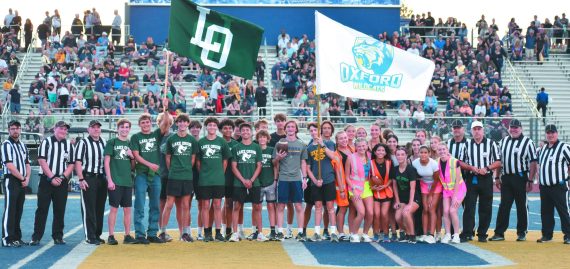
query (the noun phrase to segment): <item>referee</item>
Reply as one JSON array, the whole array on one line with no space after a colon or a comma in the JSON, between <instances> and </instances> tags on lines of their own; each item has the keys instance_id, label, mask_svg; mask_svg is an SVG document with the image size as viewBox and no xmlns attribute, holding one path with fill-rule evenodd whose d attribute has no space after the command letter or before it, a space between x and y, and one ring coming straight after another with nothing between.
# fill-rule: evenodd
<instances>
[{"instance_id":1,"label":"referee","mask_svg":"<svg viewBox=\"0 0 570 269\"><path fill-rule=\"evenodd\" d=\"M462 121L460 120L454 120L452 123L452 131L453 137L447 141L447 145L449 149L451 156L459 160L463 153L465 146L467 143L467 139L466 139Z\"/></svg>"},{"instance_id":2,"label":"referee","mask_svg":"<svg viewBox=\"0 0 570 269\"><path fill-rule=\"evenodd\" d=\"M484 130L482 122L478 121L473 121L471 128L473 139L467 141L461 164L461 168L471 172L466 175L465 181L467 182L467 193L463 203L465 207L463 217L464 228L460 236L462 243L472 239L474 235L475 217L475 209L477 205L477 201L479 198L478 214L479 212L479 223L477 231L478 242L487 242L487 232L490 225L492 214L493 186L492 171L500 167L500 158L498 149L495 143L491 140L484 137Z\"/></svg>"},{"instance_id":3,"label":"referee","mask_svg":"<svg viewBox=\"0 0 570 269\"><path fill-rule=\"evenodd\" d=\"M499 209L497 216L496 227L494 235L489 241L505 241L504 234L508 227L511 208L514 200L517 210L517 241L525 241L528 224L528 214L527 193L532 187L533 178L535 178L537 166L537 157L535 144L530 138L526 137L522 134L522 126L520 120L514 119L510 121L509 130L509 135L502 139L500 143L500 148L502 168L502 176L496 178L496 186L501 190L501 199Z\"/></svg>"},{"instance_id":4,"label":"referee","mask_svg":"<svg viewBox=\"0 0 570 269\"><path fill-rule=\"evenodd\" d=\"M88 132L89 136L80 140L76 145L75 162L75 171L79 179L79 185L81 189L81 209L86 243L96 245L103 244L106 242L101 238L105 205L107 197L107 182L104 174L103 167L105 140L100 136L101 132L101 123L97 120L93 120L89 122Z\"/></svg>"},{"instance_id":5,"label":"referee","mask_svg":"<svg viewBox=\"0 0 570 269\"><path fill-rule=\"evenodd\" d=\"M21 132L21 126L20 122L14 120L9 122L8 126L9 132L9 138L1 144L1 158L4 169L4 181L3 190L5 194L5 205L2 223L2 246L7 247L19 247L26 244L21 239L22 235L20 227L20 223L23 211L23 207L25 199L25 188L29 183L31 169L29 161L29 156L27 148L19 139Z\"/></svg>"},{"instance_id":6,"label":"referee","mask_svg":"<svg viewBox=\"0 0 570 269\"><path fill-rule=\"evenodd\" d=\"M570 145L558 140L558 133L555 125L547 125L545 129L547 143L540 149L539 156L539 175L540 189L541 209L542 237L536 241L540 243L550 242L553 238L554 220L554 209L555 207L560 218L562 231L564 235L564 244L570 244L570 221L568 199L568 168L570 164Z\"/></svg>"},{"instance_id":7,"label":"referee","mask_svg":"<svg viewBox=\"0 0 570 269\"><path fill-rule=\"evenodd\" d=\"M32 237L31 246L37 246L43 236L49 208L52 201L53 203L53 212L52 237L55 245L62 245L66 243L63 239L64 218L68 192L68 182L73 170L74 154L72 145L66 138L70 125L63 121L58 121L53 128L54 135L46 138L41 142L38 157L38 161L40 165L40 180L37 198L37 209L35 213L34 231Z\"/></svg>"}]
</instances>

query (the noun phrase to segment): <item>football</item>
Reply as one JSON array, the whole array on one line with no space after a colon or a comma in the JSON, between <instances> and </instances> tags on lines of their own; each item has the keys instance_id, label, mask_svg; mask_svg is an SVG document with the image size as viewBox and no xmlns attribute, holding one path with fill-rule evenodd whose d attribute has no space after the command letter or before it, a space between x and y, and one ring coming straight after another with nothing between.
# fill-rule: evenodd
<instances>
[{"instance_id":1,"label":"football","mask_svg":"<svg viewBox=\"0 0 570 269\"><path fill-rule=\"evenodd\" d=\"M277 142L275 147L278 153L284 151L284 152L288 152L288 141L286 139L282 139Z\"/></svg>"},{"instance_id":2,"label":"football","mask_svg":"<svg viewBox=\"0 0 570 269\"><path fill-rule=\"evenodd\" d=\"M371 176L370 179L370 186L373 187L377 187L381 186L383 182L382 182L381 178L380 178L376 176Z\"/></svg>"}]
</instances>

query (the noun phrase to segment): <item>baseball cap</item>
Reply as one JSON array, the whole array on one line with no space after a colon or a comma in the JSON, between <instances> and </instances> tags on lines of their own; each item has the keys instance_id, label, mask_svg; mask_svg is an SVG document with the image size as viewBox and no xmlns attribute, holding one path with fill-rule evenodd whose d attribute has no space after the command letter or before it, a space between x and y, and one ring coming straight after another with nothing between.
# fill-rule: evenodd
<instances>
[{"instance_id":1,"label":"baseball cap","mask_svg":"<svg viewBox=\"0 0 570 269\"><path fill-rule=\"evenodd\" d=\"M461 120L454 120L452 123L452 127L463 127L463 124Z\"/></svg>"},{"instance_id":2,"label":"baseball cap","mask_svg":"<svg viewBox=\"0 0 570 269\"><path fill-rule=\"evenodd\" d=\"M96 125L102 126L102 124L97 120L91 120L89 123L89 127L92 127Z\"/></svg>"},{"instance_id":3,"label":"baseball cap","mask_svg":"<svg viewBox=\"0 0 570 269\"><path fill-rule=\"evenodd\" d=\"M557 132L557 128L554 124L550 124L545 127L545 131L546 133L551 132Z\"/></svg>"},{"instance_id":4,"label":"baseball cap","mask_svg":"<svg viewBox=\"0 0 570 269\"><path fill-rule=\"evenodd\" d=\"M513 119L512 121L511 119L509 126L512 127L522 127L522 126L521 122L517 119Z\"/></svg>"},{"instance_id":5,"label":"baseball cap","mask_svg":"<svg viewBox=\"0 0 570 269\"><path fill-rule=\"evenodd\" d=\"M58 121L55 125L55 127L66 127L68 130L70 127L70 125L64 121Z\"/></svg>"},{"instance_id":6,"label":"baseball cap","mask_svg":"<svg viewBox=\"0 0 570 269\"><path fill-rule=\"evenodd\" d=\"M106 32L102 32L102 35L107 35L107 33Z\"/></svg>"},{"instance_id":7,"label":"baseball cap","mask_svg":"<svg viewBox=\"0 0 570 269\"><path fill-rule=\"evenodd\" d=\"M484 127L482 122L478 121L474 121L471 126L472 129L476 127L480 127L482 128Z\"/></svg>"},{"instance_id":8,"label":"baseball cap","mask_svg":"<svg viewBox=\"0 0 570 269\"><path fill-rule=\"evenodd\" d=\"M15 120L11 120L8 124L8 128L12 126L16 126L21 127L21 123L19 121Z\"/></svg>"}]
</instances>

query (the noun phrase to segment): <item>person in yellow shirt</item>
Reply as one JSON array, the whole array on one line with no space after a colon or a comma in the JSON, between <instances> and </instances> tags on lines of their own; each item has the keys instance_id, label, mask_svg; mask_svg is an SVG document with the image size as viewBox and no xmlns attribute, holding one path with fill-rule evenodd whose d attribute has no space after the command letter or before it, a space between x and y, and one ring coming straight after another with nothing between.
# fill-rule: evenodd
<instances>
[{"instance_id":1,"label":"person in yellow shirt","mask_svg":"<svg viewBox=\"0 0 570 269\"><path fill-rule=\"evenodd\" d=\"M56 63L60 64L64 64L65 62L66 55L64 50L62 49L64 48L59 48L55 55L55 59Z\"/></svg>"},{"instance_id":2,"label":"person in yellow shirt","mask_svg":"<svg viewBox=\"0 0 570 269\"><path fill-rule=\"evenodd\" d=\"M466 86L461 89L461 92L459 94L460 101L464 101L471 102L471 96Z\"/></svg>"},{"instance_id":3,"label":"person in yellow shirt","mask_svg":"<svg viewBox=\"0 0 570 269\"><path fill-rule=\"evenodd\" d=\"M240 89L238 85L235 81L230 81L228 85L228 89L229 95L233 95L236 99L239 102L241 98L241 93Z\"/></svg>"}]
</instances>

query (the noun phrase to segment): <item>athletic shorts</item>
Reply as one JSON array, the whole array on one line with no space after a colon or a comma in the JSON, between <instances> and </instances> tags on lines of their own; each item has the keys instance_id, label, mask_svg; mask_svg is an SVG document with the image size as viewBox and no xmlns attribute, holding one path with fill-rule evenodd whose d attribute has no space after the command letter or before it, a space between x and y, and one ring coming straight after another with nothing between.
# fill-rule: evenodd
<instances>
[{"instance_id":1,"label":"athletic shorts","mask_svg":"<svg viewBox=\"0 0 570 269\"><path fill-rule=\"evenodd\" d=\"M265 200L265 201L269 203L273 203L276 202L277 198L277 184L275 181L274 183L270 185L265 187L261 187L260 198L261 201Z\"/></svg>"},{"instance_id":2,"label":"athletic shorts","mask_svg":"<svg viewBox=\"0 0 570 269\"><path fill-rule=\"evenodd\" d=\"M315 200L311 194L311 189L313 185L312 182L309 182L308 181L307 186L303 192L303 199L306 204L310 205L314 205L314 202ZM310 181L310 179L308 180Z\"/></svg>"},{"instance_id":3,"label":"athletic shorts","mask_svg":"<svg viewBox=\"0 0 570 269\"><path fill-rule=\"evenodd\" d=\"M381 203L390 202L394 199L392 198L386 198L380 199L374 198L374 200L373 198L374 202L379 202Z\"/></svg>"},{"instance_id":4,"label":"athletic shorts","mask_svg":"<svg viewBox=\"0 0 570 269\"><path fill-rule=\"evenodd\" d=\"M166 191L168 179L167 177L161 177L161 185L160 200L166 200Z\"/></svg>"},{"instance_id":5,"label":"athletic shorts","mask_svg":"<svg viewBox=\"0 0 570 269\"><path fill-rule=\"evenodd\" d=\"M249 190L245 188L241 187L234 187L233 194L232 198L234 202L239 202L242 204L249 202L256 204L262 203L261 202L261 196L260 198L261 191L261 187L253 187Z\"/></svg>"},{"instance_id":6,"label":"athletic shorts","mask_svg":"<svg viewBox=\"0 0 570 269\"><path fill-rule=\"evenodd\" d=\"M166 192L167 196L181 197L189 195L192 196L194 191L193 187L193 183L192 180L178 180L168 179Z\"/></svg>"},{"instance_id":7,"label":"athletic shorts","mask_svg":"<svg viewBox=\"0 0 570 269\"><path fill-rule=\"evenodd\" d=\"M221 199L224 197L225 193L225 186L199 186L196 192L197 199L202 200Z\"/></svg>"},{"instance_id":8,"label":"athletic shorts","mask_svg":"<svg viewBox=\"0 0 570 269\"><path fill-rule=\"evenodd\" d=\"M430 193L431 188L434 187L435 187L434 193L441 193L443 189L442 185L438 183L437 185L435 182L431 183L427 183L422 180L419 180L422 194L426 194Z\"/></svg>"},{"instance_id":9,"label":"athletic shorts","mask_svg":"<svg viewBox=\"0 0 570 269\"><path fill-rule=\"evenodd\" d=\"M366 181L364 182L363 191L360 196L363 199L370 197L373 197L373 193L371 189L370 185L368 181ZM349 191L349 194L350 196L353 195L351 191Z\"/></svg>"},{"instance_id":10,"label":"athletic shorts","mask_svg":"<svg viewBox=\"0 0 570 269\"><path fill-rule=\"evenodd\" d=\"M232 176L229 180L226 176L225 193L225 198L230 199L232 198L233 190L234 188L233 183L234 179L233 178L233 174Z\"/></svg>"},{"instance_id":11,"label":"athletic shorts","mask_svg":"<svg viewBox=\"0 0 570 269\"><path fill-rule=\"evenodd\" d=\"M128 207L132 207L132 203L133 187L119 186L115 185L115 190L110 190L108 191L109 199L109 205L112 207L117 208L121 207L125 208Z\"/></svg>"},{"instance_id":12,"label":"athletic shorts","mask_svg":"<svg viewBox=\"0 0 570 269\"><path fill-rule=\"evenodd\" d=\"M303 196L302 183L299 179L299 181L279 181L277 185L277 199L278 203L299 203L303 202Z\"/></svg>"},{"instance_id":13,"label":"athletic shorts","mask_svg":"<svg viewBox=\"0 0 570 269\"><path fill-rule=\"evenodd\" d=\"M330 182L332 183L323 184L320 188L313 184L310 188L309 187L311 193L311 197L313 201L320 201L324 203L328 202L329 201L334 201L336 198L336 187L334 182Z\"/></svg>"},{"instance_id":14,"label":"athletic shorts","mask_svg":"<svg viewBox=\"0 0 570 269\"><path fill-rule=\"evenodd\" d=\"M461 200L461 201L465 198L467 190L466 185L463 181L459 186L459 188L457 192L457 200ZM446 198L452 198L455 194L455 190L453 189L451 190L443 190L443 197Z\"/></svg>"}]
</instances>

